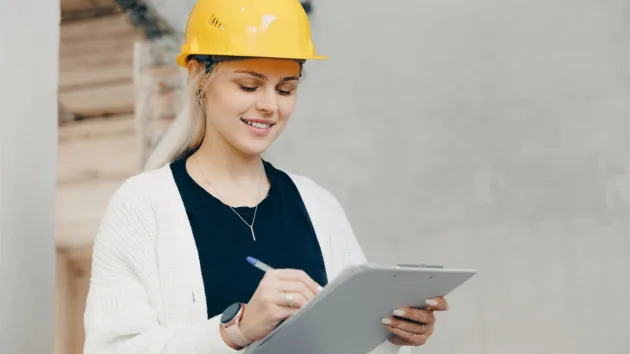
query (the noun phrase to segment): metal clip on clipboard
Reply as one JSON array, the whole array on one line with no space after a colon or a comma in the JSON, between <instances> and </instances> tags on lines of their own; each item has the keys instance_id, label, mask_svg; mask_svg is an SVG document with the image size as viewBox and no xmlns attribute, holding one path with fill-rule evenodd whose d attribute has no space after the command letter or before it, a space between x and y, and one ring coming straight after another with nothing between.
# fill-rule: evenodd
<instances>
[{"instance_id":1,"label":"metal clip on clipboard","mask_svg":"<svg viewBox=\"0 0 630 354\"><path fill-rule=\"evenodd\" d=\"M397 268L406 268L404 267L413 268L444 268L444 266L438 265L420 264L397 264Z\"/></svg>"}]
</instances>

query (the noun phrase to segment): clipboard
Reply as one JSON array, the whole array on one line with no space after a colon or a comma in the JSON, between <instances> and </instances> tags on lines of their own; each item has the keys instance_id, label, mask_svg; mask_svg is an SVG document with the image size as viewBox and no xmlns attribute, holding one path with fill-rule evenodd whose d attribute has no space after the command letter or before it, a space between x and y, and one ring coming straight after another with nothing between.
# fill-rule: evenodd
<instances>
[{"instance_id":1,"label":"clipboard","mask_svg":"<svg viewBox=\"0 0 630 354\"><path fill-rule=\"evenodd\" d=\"M386 340L391 335L380 321L382 317L391 316L394 309L401 307L409 307L426 308L424 301L429 298L447 295L476 274L476 269L447 269L439 266L411 265L385 266L368 263L349 267L343 270L337 278L329 284L307 304L278 326L266 337L252 344L244 351L248 354L367 354Z\"/></svg>"}]
</instances>

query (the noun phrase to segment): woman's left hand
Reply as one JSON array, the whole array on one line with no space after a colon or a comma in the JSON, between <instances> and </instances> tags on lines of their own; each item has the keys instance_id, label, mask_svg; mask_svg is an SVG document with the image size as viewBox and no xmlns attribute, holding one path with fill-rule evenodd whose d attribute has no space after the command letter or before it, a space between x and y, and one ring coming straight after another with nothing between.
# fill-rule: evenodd
<instances>
[{"instance_id":1,"label":"woman's left hand","mask_svg":"<svg viewBox=\"0 0 630 354\"><path fill-rule=\"evenodd\" d=\"M395 345L408 346L419 346L424 344L434 331L435 317L432 311L444 311L448 309L448 304L444 298L440 297L427 300L428 309L406 308L402 308L394 310L393 316L384 318L382 322L393 335L388 340Z\"/></svg>"}]
</instances>

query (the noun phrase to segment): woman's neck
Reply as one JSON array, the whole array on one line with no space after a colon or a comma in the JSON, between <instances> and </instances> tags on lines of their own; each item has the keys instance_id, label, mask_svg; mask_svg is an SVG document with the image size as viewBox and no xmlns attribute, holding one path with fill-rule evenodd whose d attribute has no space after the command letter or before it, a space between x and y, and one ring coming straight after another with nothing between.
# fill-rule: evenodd
<instances>
[{"instance_id":1,"label":"woman's neck","mask_svg":"<svg viewBox=\"0 0 630 354\"><path fill-rule=\"evenodd\" d=\"M211 177L215 180L239 185L254 182L260 183L263 166L261 157L258 155L250 155L244 154L228 144L211 138L212 139L205 139L197 151L191 157L203 169L203 173Z\"/></svg>"},{"instance_id":2,"label":"woman's neck","mask_svg":"<svg viewBox=\"0 0 630 354\"><path fill-rule=\"evenodd\" d=\"M248 155L242 153L226 143L205 139L200 148L186 161L186 167L191 177L209 193L220 199L224 203L233 207L246 206L253 207L259 203L267 194L270 187L269 182L265 175L261 157Z\"/></svg>"}]
</instances>

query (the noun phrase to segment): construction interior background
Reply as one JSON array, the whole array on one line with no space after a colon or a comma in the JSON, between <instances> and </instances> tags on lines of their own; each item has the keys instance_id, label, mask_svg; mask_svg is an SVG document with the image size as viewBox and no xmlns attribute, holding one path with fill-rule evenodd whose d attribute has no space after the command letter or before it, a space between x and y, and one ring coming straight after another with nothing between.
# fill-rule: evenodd
<instances>
[{"instance_id":1,"label":"construction interior background","mask_svg":"<svg viewBox=\"0 0 630 354\"><path fill-rule=\"evenodd\" d=\"M439 315L436 333L420 353L447 354L627 354L630 283L630 87L630 2L623 0L392 0L311 0L308 5L315 41L320 52L331 56L330 62L307 63L296 112L287 130L265 157L281 167L309 176L339 197L370 260L381 263L430 263L477 268L481 273L451 296L451 311ZM124 179L140 172L148 154L182 108L185 72L173 63L193 0L3 0L0 4L0 341L3 354L82 354L84 301L89 282L91 246L108 198Z\"/></svg>"}]
</instances>

